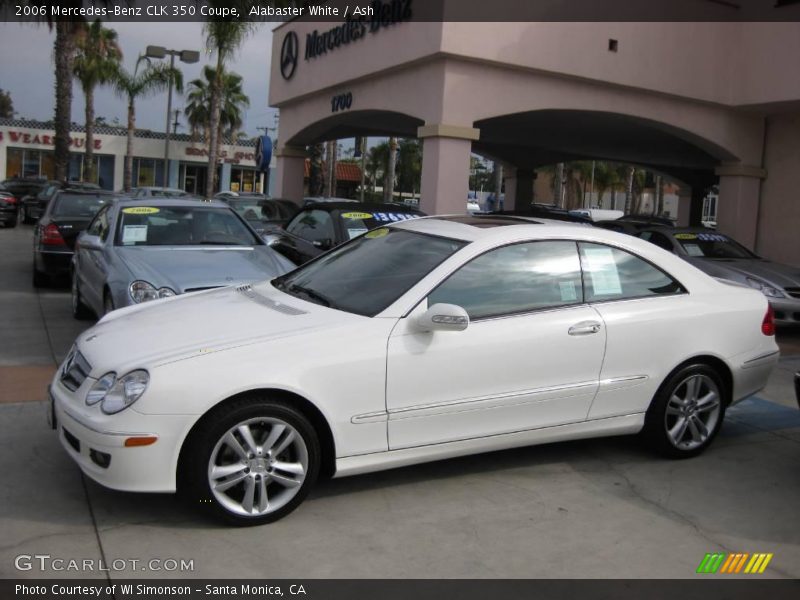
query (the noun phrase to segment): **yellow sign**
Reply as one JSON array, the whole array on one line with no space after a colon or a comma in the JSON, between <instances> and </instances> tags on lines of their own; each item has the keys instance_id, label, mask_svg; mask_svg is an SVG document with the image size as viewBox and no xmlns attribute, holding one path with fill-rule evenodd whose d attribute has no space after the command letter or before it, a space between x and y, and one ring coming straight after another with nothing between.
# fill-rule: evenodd
<instances>
[{"instance_id":1,"label":"yellow sign","mask_svg":"<svg viewBox=\"0 0 800 600\"><path fill-rule=\"evenodd\" d=\"M697 239L697 235L692 233L677 233L679 234L674 234L675 239L682 240L692 240Z\"/></svg>"},{"instance_id":2,"label":"yellow sign","mask_svg":"<svg viewBox=\"0 0 800 600\"><path fill-rule=\"evenodd\" d=\"M125 208L121 211L125 214L145 215L154 214L160 212L159 208L149 207L131 207L129 208Z\"/></svg>"},{"instance_id":3,"label":"yellow sign","mask_svg":"<svg viewBox=\"0 0 800 600\"><path fill-rule=\"evenodd\" d=\"M343 218L350 219L354 219L361 220L366 219L370 219L374 216L370 213L362 212L348 212L341 215Z\"/></svg>"},{"instance_id":4,"label":"yellow sign","mask_svg":"<svg viewBox=\"0 0 800 600\"><path fill-rule=\"evenodd\" d=\"M365 234L365 237L371 239L383 237L387 235L389 230L386 228L380 228L371 231Z\"/></svg>"}]
</instances>

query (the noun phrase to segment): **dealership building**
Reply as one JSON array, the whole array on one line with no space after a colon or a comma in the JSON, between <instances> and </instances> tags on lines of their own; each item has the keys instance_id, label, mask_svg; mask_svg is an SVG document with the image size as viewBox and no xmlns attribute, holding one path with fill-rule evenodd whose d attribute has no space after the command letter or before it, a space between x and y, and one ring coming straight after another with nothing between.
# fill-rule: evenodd
<instances>
[{"instance_id":1,"label":"dealership building","mask_svg":"<svg viewBox=\"0 0 800 600\"><path fill-rule=\"evenodd\" d=\"M662 175L680 187L678 223L700 223L703 198L718 185L717 228L766 257L800 266L800 206L795 191L800 162L800 22L713 22L728 19L732 3L696 2L706 8L708 22L470 22L417 20L418 12L437 5L445 15L459 5L451 0L405 1L376 21L325 23L294 19L274 29L269 100L281 113L281 139L276 151L275 194L299 200L303 194L305 148L311 143L362 136L418 137L423 142L421 209L430 214L464 212L472 151L504 165L506 209L534 201L535 169L563 161L595 159L635 164Z\"/></svg>"},{"instance_id":2,"label":"dealership building","mask_svg":"<svg viewBox=\"0 0 800 600\"><path fill-rule=\"evenodd\" d=\"M197 140L186 134L171 134L166 182L164 175L165 133L139 129L134 132L132 186L163 186L179 188L200 196L204 195L208 167L207 150L201 139ZM31 177L54 178L55 172L53 147L55 134L52 123L20 119L0 119L0 180L16 177ZM94 130L95 182L107 190L122 190L123 176L127 144L127 129L99 124ZM261 191L264 179L256 167L254 140L236 140L236 144L224 142L218 176L220 190L247 191ZM85 148L85 127L73 124L70 136L71 156L68 179L78 181L83 181L83 164Z\"/></svg>"}]
</instances>

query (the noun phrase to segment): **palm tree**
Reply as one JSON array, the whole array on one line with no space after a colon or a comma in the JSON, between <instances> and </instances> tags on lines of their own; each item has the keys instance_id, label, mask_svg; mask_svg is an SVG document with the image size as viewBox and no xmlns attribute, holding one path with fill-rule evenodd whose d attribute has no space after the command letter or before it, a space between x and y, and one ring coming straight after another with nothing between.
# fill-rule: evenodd
<instances>
[{"instance_id":1,"label":"palm tree","mask_svg":"<svg viewBox=\"0 0 800 600\"><path fill-rule=\"evenodd\" d=\"M66 181L68 177L70 155L69 144L71 129L72 86L73 72L73 66L77 44L76 40L79 33L86 23L64 20L55 22L56 34L54 45L55 75L55 108L54 127L55 131L54 150L55 178L60 181Z\"/></svg>"},{"instance_id":2,"label":"palm tree","mask_svg":"<svg viewBox=\"0 0 800 600\"><path fill-rule=\"evenodd\" d=\"M383 189L384 202L391 202L393 198L396 165L397 147L397 137L390 137L388 144L388 164L385 172L384 191Z\"/></svg>"},{"instance_id":3,"label":"palm tree","mask_svg":"<svg viewBox=\"0 0 800 600\"><path fill-rule=\"evenodd\" d=\"M243 77L233 72L223 72L221 78L222 92L220 104L220 111L215 132L212 136L212 116L210 108L214 83L217 79L216 69L207 65L203 70L203 77L190 81L188 85L187 102L184 110L192 135L196 139L198 131L202 130L204 140L209 146L209 155L211 155L211 139L215 138L215 152L218 157L224 136L235 139L244 119L244 109L248 107L250 103L248 96L243 92Z\"/></svg>"},{"instance_id":4,"label":"palm tree","mask_svg":"<svg viewBox=\"0 0 800 600\"><path fill-rule=\"evenodd\" d=\"M76 39L76 54L73 65L73 73L80 84L85 97L85 135L84 181L94 181L93 139L94 127L94 90L99 85L110 83L114 78L123 55L117 43L117 33L112 29L103 27L102 22L98 19L81 30Z\"/></svg>"},{"instance_id":5,"label":"palm tree","mask_svg":"<svg viewBox=\"0 0 800 600\"><path fill-rule=\"evenodd\" d=\"M215 20L206 22L204 29L207 49L211 53L216 53L217 59L214 79L211 86L210 99L209 137L209 155L206 190L206 197L213 196L218 154L218 138L223 96L223 77L225 64L236 52L245 39L255 29L256 23L242 21Z\"/></svg>"},{"instance_id":6,"label":"palm tree","mask_svg":"<svg viewBox=\"0 0 800 600\"><path fill-rule=\"evenodd\" d=\"M605 192L614 190L619 183L619 179L617 171L611 164L605 161L597 161L595 164L595 170L594 183L597 196L597 203L600 208L603 208L602 200ZM613 200L610 208L614 209Z\"/></svg>"},{"instance_id":7,"label":"palm tree","mask_svg":"<svg viewBox=\"0 0 800 600\"><path fill-rule=\"evenodd\" d=\"M132 73L120 68L117 72L114 83L116 93L127 100L128 105L127 116L127 145L124 169L124 188L126 192L131 190L132 182L133 146L135 127L135 102L137 98L142 98L167 89L171 77L177 91L182 93L183 85L182 71L176 69L172 69L164 63L154 64L147 57L139 55ZM140 71L142 64L144 68Z\"/></svg>"},{"instance_id":8,"label":"palm tree","mask_svg":"<svg viewBox=\"0 0 800 600\"><path fill-rule=\"evenodd\" d=\"M388 168L389 156L389 146L388 141L384 141L369 149L367 156L365 167L370 179L371 185L371 192L374 193L377 180L380 175L386 173Z\"/></svg>"}]
</instances>

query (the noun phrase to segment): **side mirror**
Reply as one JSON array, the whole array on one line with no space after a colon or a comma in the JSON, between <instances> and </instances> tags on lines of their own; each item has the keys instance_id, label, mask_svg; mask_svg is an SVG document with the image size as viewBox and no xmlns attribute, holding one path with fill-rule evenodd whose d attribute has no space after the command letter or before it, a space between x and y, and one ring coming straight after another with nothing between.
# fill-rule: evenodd
<instances>
[{"instance_id":1,"label":"side mirror","mask_svg":"<svg viewBox=\"0 0 800 600\"><path fill-rule=\"evenodd\" d=\"M78 241L78 245L83 248L90 250L101 250L103 246L102 241L99 236L97 236L86 234L80 236Z\"/></svg>"},{"instance_id":2,"label":"side mirror","mask_svg":"<svg viewBox=\"0 0 800 600\"><path fill-rule=\"evenodd\" d=\"M423 331L463 331L469 326L469 316L465 309L457 305L441 303L437 303L430 307L428 310L416 317L415 323L418 328Z\"/></svg>"}]
</instances>

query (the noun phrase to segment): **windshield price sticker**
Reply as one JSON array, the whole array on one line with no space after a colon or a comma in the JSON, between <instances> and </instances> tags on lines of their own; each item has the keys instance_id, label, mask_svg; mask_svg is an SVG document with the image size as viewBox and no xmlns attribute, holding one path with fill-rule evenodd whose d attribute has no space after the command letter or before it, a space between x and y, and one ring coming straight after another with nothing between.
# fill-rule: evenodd
<instances>
[{"instance_id":1,"label":"windshield price sticker","mask_svg":"<svg viewBox=\"0 0 800 600\"><path fill-rule=\"evenodd\" d=\"M373 217L372 213L362 212L348 212L341 215L345 219L357 220L372 219Z\"/></svg>"},{"instance_id":2,"label":"windshield price sticker","mask_svg":"<svg viewBox=\"0 0 800 600\"><path fill-rule=\"evenodd\" d=\"M418 218L420 217L417 215L406 213L392 213L378 212L373 214L376 221L385 222L396 222Z\"/></svg>"},{"instance_id":3,"label":"windshield price sticker","mask_svg":"<svg viewBox=\"0 0 800 600\"><path fill-rule=\"evenodd\" d=\"M698 235L691 233L677 233L679 234L674 234L675 239L682 240L693 240L697 239Z\"/></svg>"},{"instance_id":4,"label":"windshield price sticker","mask_svg":"<svg viewBox=\"0 0 800 600\"><path fill-rule=\"evenodd\" d=\"M123 244L134 244L138 242L147 242L147 237L148 225L125 225L123 228L123 236L122 240Z\"/></svg>"},{"instance_id":5,"label":"windshield price sticker","mask_svg":"<svg viewBox=\"0 0 800 600\"><path fill-rule=\"evenodd\" d=\"M388 233L388 229L384 228L380 228L368 232L364 237L371 239L380 238L386 236Z\"/></svg>"},{"instance_id":6,"label":"windshield price sticker","mask_svg":"<svg viewBox=\"0 0 800 600\"><path fill-rule=\"evenodd\" d=\"M697 235L697 239L701 241L724 242L728 242L728 239L724 235L713 233L702 233Z\"/></svg>"},{"instance_id":7,"label":"windshield price sticker","mask_svg":"<svg viewBox=\"0 0 800 600\"><path fill-rule=\"evenodd\" d=\"M142 215L156 214L161 211L157 208L151 207L128 207L130 208L125 208L121 211L125 214Z\"/></svg>"}]
</instances>

